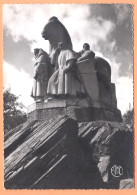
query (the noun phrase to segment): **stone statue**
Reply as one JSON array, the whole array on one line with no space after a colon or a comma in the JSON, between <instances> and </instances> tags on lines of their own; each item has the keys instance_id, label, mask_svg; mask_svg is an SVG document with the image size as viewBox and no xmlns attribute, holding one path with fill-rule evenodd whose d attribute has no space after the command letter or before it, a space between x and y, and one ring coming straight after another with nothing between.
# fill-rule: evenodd
<instances>
[{"instance_id":1,"label":"stone statue","mask_svg":"<svg viewBox=\"0 0 137 195\"><path fill-rule=\"evenodd\" d=\"M65 47L66 48L72 50L72 44L71 39L68 32L64 26L58 19L58 18L54 16L50 18L48 22L44 27L44 29L42 31L42 36L45 40L49 40L49 55L51 59L51 63L54 63L55 67L57 64L57 60L55 60L55 57L53 61L53 56L55 52L55 49L57 49L58 45L59 42L63 42Z\"/></svg>"},{"instance_id":2,"label":"stone statue","mask_svg":"<svg viewBox=\"0 0 137 195\"><path fill-rule=\"evenodd\" d=\"M84 43L83 48L83 50L79 52L80 57L76 60L79 61L83 61L84 60L93 58L95 55L95 53L90 50L90 45L88 43Z\"/></svg>"},{"instance_id":3,"label":"stone statue","mask_svg":"<svg viewBox=\"0 0 137 195\"><path fill-rule=\"evenodd\" d=\"M88 43L83 44L83 50L77 53L72 50L72 44L70 36L63 24L59 21L57 17L54 16L49 19L42 32L42 36L45 40L49 40L49 44L50 46L49 51L49 55L51 63L55 67L49 80L47 92L48 94L53 96L64 95L68 94L72 96L78 96L75 94L85 94L89 97L91 102L100 102L105 105L108 104L113 105L115 108L116 106L115 85L111 81L111 70L110 66L106 60L102 58L95 56L94 52L90 50L90 47ZM60 50L61 44L58 49L58 43L63 42L63 49ZM71 57L73 59L67 60L67 56ZM96 103L99 105L101 103Z\"/></svg>"},{"instance_id":4,"label":"stone statue","mask_svg":"<svg viewBox=\"0 0 137 195\"><path fill-rule=\"evenodd\" d=\"M44 39L49 41L49 55L41 49L35 49L34 52L36 60L34 66L34 81L31 95L36 102L45 102L41 104L34 103L32 107L29 108L29 112L37 111L33 113L35 113L36 118L40 119L46 116L47 119L52 117L56 117L59 115L65 114L79 121L85 121L83 122L94 120L111 120L113 121L121 119L121 114L117 107L117 101L116 97L115 84L111 82L111 68L109 64L105 59L95 56L94 52L90 50L90 46L88 43L84 43L82 51L78 52L73 51L71 39L69 34L63 24L59 21L57 17L54 16L49 19L42 32L42 36Z\"/></svg>"},{"instance_id":5,"label":"stone statue","mask_svg":"<svg viewBox=\"0 0 137 195\"><path fill-rule=\"evenodd\" d=\"M44 97L45 99L47 95L47 90L48 80L50 76L50 59L48 55L43 49L37 48L35 49L34 50L35 59L34 68L33 85L31 95L31 97L33 97L35 101L39 102L44 101Z\"/></svg>"},{"instance_id":6,"label":"stone statue","mask_svg":"<svg viewBox=\"0 0 137 195\"><path fill-rule=\"evenodd\" d=\"M88 43L84 43L83 48L83 50L79 52L80 57L77 60L77 62L78 66L80 62L81 66L83 64L88 65L89 62L93 68L94 65L94 70L92 70L92 72L91 76L87 75L86 77L84 73L83 75L83 70L81 69L82 78L84 79L85 87L87 92L91 98L93 100L97 102L98 100L99 99L100 103L105 104L111 105L116 108L117 104L115 92L115 86L112 82L111 84L111 68L108 62L104 59L100 57L95 56L95 53L90 50L90 47ZM96 72L97 81L93 76L94 72ZM88 68L87 73L89 73L91 70L90 66L89 69ZM90 62L86 60L90 60L91 58L91 62ZM90 83L90 85L88 85L89 81ZM94 83L93 87L92 84L92 83ZM88 76L90 77L88 79ZM97 90L98 87L98 92ZM93 92L94 90L94 94ZM85 70L84 71L85 73ZM98 97L99 95L99 98Z\"/></svg>"},{"instance_id":7,"label":"stone statue","mask_svg":"<svg viewBox=\"0 0 137 195\"><path fill-rule=\"evenodd\" d=\"M61 41L58 45L58 47L55 52L56 53L58 53L58 66L59 66L58 70L54 72L54 73L49 80L48 86L47 93L52 96L58 96L63 97L66 95L74 96L76 97L78 93L85 93L84 89L81 84L76 73L76 67L75 63L76 59L75 60L74 52L71 50L66 48L65 44L62 42Z\"/></svg>"}]
</instances>

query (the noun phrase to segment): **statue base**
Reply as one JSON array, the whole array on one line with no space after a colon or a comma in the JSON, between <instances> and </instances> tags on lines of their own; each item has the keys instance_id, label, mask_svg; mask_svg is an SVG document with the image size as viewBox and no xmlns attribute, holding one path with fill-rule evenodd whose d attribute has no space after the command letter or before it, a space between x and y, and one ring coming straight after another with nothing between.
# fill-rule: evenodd
<instances>
[{"instance_id":1,"label":"statue base","mask_svg":"<svg viewBox=\"0 0 137 195\"><path fill-rule=\"evenodd\" d=\"M35 102L28 107L28 119L31 120L49 120L52 118L56 118L60 115L67 115L71 118L75 120L77 120L77 122L87 122L101 120L107 121L111 121L122 122L121 111L116 108L114 108L109 105L110 106L103 104L101 105L97 102L92 103L92 105L85 99L80 100L78 99L73 99L65 100L53 99L46 102Z\"/></svg>"}]
</instances>

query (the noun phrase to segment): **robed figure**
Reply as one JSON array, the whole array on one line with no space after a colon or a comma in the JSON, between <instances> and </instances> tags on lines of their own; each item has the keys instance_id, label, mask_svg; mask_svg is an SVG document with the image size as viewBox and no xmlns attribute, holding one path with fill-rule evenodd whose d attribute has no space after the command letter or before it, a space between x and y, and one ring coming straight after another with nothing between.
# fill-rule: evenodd
<instances>
[{"instance_id":1,"label":"robed figure","mask_svg":"<svg viewBox=\"0 0 137 195\"><path fill-rule=\"evenodd\" d=\"M44 101L44 100L47 96L47 89L48 81L50 74L50 60L48 54L42 49L37 48L35 49L34 50L35 59L34 66L33 86L32 88L31 97L33 97L35 101Z\"/></svg>"},{"instance_id":2,"label":"robed figure","mask_svg":"<svg viewBox=\"0 0 137 195\"><path fill-rule=\"evenodd\" d=\"M52 96L63 96L65 95L76 96L81 93L85 93L84 89L80 80L78 77L76 69L76 65L75 63L76 61L74 53L72 50L68 49L65 48L63 42L58 43L58 47L55 52L55 55L59 54L58 55L58 68L54 73L49 80L47 91L48 94Z\"/></svg>"}]
</instances>

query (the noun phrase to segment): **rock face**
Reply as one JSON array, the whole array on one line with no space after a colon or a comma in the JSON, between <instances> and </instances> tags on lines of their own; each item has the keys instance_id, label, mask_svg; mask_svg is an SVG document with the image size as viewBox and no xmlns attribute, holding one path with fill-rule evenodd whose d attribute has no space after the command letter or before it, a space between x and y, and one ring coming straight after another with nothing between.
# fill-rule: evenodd
<instances>
[{"instance_id":1,"label":"rock face","mask_svg":"<svg viewBox=\"0 0 137 195\"><path fill-rule=\"evenodd\" d=\"M112 122L96 121L98 122L84 123L79 124L79 137L80 137L84 140L86 140L86 143L91 146L90 147L92 151L92 159L99 165L97 165L101 174L103 181L109 184L109 188L119 188L119 182L121 179L128 178L133 178L134 176L134 156L133 135L133 131L132 127L130 127L121 123L113 122ZM111 172L114 165L116 165L116 167L122 167L122 174L117 177L113 176Z\"/></svg>"},{"instance_id":2,"label":"rock face","mask_svg":"<svg viewBox=\"0 0 137 195\"><path fill-rule=\"evenodd\" d=\"M120 189L133 189L134 187L134 180L132 179L124 179L126 180L121 180L120 183Z\"/></svg>"},{"instance_id":3,"label":"rock face","mask_svg":"<svg viewBox=\"0 0 137 195\"><path fill-rule=\"evenodd\" d=\"M129 127L120 123L99 121L84 123L78 123L74 120L66 116L62 116L55 119L53 117L51 120L47 121L30 120L14 129L9 132L5 137L5 188L8 189L102 189L119 188L120 180L134 177L133 170L133 133ZM110 172L110 170L113 165L119 165L123 167L123 175L118 178L113 177Z\"/></svg>"}]
</instances>

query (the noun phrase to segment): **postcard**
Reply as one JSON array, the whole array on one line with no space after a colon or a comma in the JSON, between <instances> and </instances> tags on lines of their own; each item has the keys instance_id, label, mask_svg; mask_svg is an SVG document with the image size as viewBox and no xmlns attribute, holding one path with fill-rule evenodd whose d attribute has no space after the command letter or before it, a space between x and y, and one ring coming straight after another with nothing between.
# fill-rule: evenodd
<instances>
[{"instance_id":1,"label":"postcard","mask_svg":"<svg viewBox=\"0 0 137 195\"><path fill-rule=\"evenodd\" d=\"M75 189L75 193L121 193L134 194L136 190L135 185L135 98L135 49L134 30L136 13L133 11L137 8L133 1L129 2L72 2L49 2L43 1L29 2L7 1L5 0L2 4L2 51L3 55L1 61L3 79L2 84L3 126L2 138L3 142L3 180L2 178L3 193L73 193Z\"/></svg>"}]
</instances>

